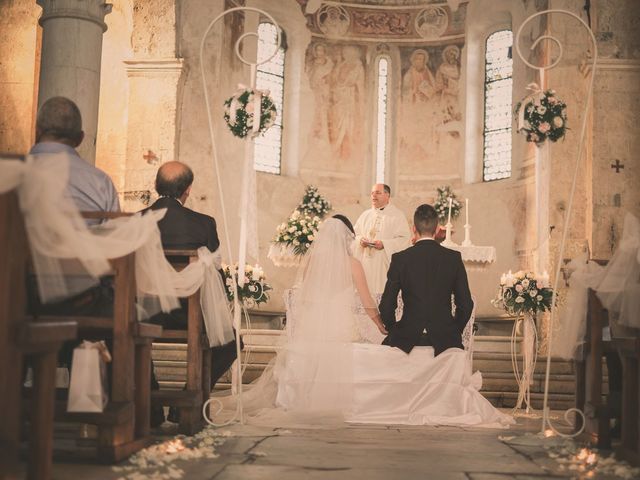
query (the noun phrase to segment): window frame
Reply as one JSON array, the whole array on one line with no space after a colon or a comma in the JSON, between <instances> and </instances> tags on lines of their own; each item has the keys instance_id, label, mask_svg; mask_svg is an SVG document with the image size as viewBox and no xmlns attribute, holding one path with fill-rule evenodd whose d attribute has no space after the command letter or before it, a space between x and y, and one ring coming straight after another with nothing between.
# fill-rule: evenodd
<instances>
[{"instance_id":1,"label":"window frame","mask_svg":"<svg viewBox=\"0 0 640 480\"><path fill-rule=\"evenodd\" d=\"M484 42L483 75L483 87L482 110L483 114L482 119L482 153L481 174L482 182L487 183L502 180L507 180L511 178L513 174L513 128L512 121L506 129L501 129L487 130L487 86L491 83L507 78L511 80L511 90L513 93L514 74L513 65L513 29L509 26L499 28L492 31L486 37ZM505 131L509 133L510 140L509 171L508 175L498 178L487 179L485 170L486 166L486 149L487 133ZM512 37L512 44L509 48L512 65L511 76L495 80L488 80L487 75L487 52L489 41L493 36L503 32L510 32ZM510 100L509 111L512 114L513 108L513 103L512 92Z\"/></svg>"}]
</instances>

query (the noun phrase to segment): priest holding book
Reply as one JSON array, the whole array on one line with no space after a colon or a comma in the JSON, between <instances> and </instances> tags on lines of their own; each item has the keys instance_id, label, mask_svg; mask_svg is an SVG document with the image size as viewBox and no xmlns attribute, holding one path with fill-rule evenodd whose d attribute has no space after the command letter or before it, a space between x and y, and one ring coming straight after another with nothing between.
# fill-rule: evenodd
<instances>
[{"instance_id":1,"label":"priest holding book","mask_svg":"<svg viewBox=\"0 0 640 480\"><path fill-rule=\"evenodd\" d=\"M388 269L392 255L397 252L409 247L410 235L409 225L403 213L396 207L390 203L391 190L389 186L384 184L374 184L371 193L372 208L367 210L361 214L354 227L356 236L353 249L354 255L362 264L370 291L374 296L382 294L385 285Z\"/></svg>"}]
</instances>

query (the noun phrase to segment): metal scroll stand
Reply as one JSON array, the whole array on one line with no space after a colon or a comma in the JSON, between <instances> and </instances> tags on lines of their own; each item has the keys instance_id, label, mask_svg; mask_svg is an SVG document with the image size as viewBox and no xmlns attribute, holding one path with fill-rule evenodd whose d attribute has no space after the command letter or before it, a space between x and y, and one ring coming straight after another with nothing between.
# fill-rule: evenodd
<instances>
[{"instance_id":1,"label":"metal scroll stand","mask_svg":"<svg viewBox=\"0 0 640 480\"><path fill-rule=\"evenodd\" d=\"M558 58L549 65L539 66L531 64L523 55L520 48L520 36L526 24L538 16L556 13L569 16L579 21L589 34L592 44L592 60L589 84L580 133L578 152L575 161L573 177L558 255L555 271L552 302L550 310L550 320L547 327L548 351L546 364L541 432L547 436L547 428L557 435L568 438L575 437L581 434L585 426L585 414L577 408L571 408L565 411L564 416L565 421L570 424L570 413L575 413L582 417L582 424L580 429L572 434L563 433L559 431L552 425L549 413L548 399L551 359L550 355L552 342L554 318L557 312L556 301L557 291L561 274L561 270L573 205L579 169L583 153L589 107L592 101L597 60L597 45L595 37L591 29L578 15L565 10L551 9L535 13L525 19L518 29L514 40L517 54L524 63L531 68L538 70L542 77L545 71L553 68L559 64L563 51L562 43L555 37L547 33L538 37L529 49L533 50L542 40L550 40L559 48Z\"/></svg>"},{"instance_id":2,"label":"metal scroll stand","mask_svg":"<svg viewBox=\"0 0 640 480\"><path fill-rule=\"evenodd\" d=\"M233 47L236 57L245 64L250 66L251 72L250 87L255 90L256 72L257 66L271 60L278 52L278 47L281 41L281 30L278 24L272 16L263 10L252 7L236 7L224 11L214 18L207 27L201 39L199 53L201 75L208 121L209 132L212 148L212 158L215 171L223 220L225 227L225 240L228 258L233 259L229 234L229 226L222 185L214 131L211 103L207 86L204 64L205 41L209 33L215 24L226 15L236 12L254 12L267 18L276 26L277 36L276 46L273 53L261 61L252 62L246 59L240 51L240 46L245 39L251 37L258 39L258 34L254 32L247 32L240 36ZM212 401L219 405L216 414L221 411L222 405L218 400L210 398L204 403L202 411L205 421L209 424L215 426L223 426L231 424L237 420L244 425L244 416L242 396L243 391L240 340L240 330L242 306L238 297L238 285L233 281L234 309L233 323L235 328L237 361L235 363L235 396L237 400L235 414L228 420L222 423L216 423L211 420L207 410ZM250 135L245 140L251 143L245 149L245 153L242 183L241 208L240 237L238 248L238 266L243 269L246 262L248 219L247 208L243 208L251 199L255 200L255 171L253 167L253 139ZM244 275L238 275L238 282L242 287ZM260 118L256 118L257 122L260 123Z\"/></svg>"}]
</instances>

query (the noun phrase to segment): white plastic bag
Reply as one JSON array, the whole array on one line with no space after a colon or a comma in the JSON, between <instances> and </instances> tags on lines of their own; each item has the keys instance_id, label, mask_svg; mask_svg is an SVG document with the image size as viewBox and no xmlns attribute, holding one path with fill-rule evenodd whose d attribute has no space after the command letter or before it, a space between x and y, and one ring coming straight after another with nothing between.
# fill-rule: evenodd
<instances>
[{"instance_id":1,"label":"white plastic bag","mask_svg":"<svg viewBox=\"0 0 640 480\"><path fill-rule=\"evenodd\" d=\"M104 342L92 342L84 341L81 345L74 349L73 354L67 410L69 412L102 412L108 401L106 364L111 358Z\"/></svg>"}]
</instances>

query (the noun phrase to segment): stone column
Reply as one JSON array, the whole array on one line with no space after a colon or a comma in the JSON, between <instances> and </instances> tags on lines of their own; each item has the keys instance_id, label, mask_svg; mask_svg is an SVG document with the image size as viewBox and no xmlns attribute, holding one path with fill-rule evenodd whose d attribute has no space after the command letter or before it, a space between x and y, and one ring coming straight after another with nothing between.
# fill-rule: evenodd
<instances>
[{"instance_id":1,"label":"stone column","mask_svg":"<svg viewBox=\"0 0 640 480\"><path fill-rule=\"evenodd\" d=\"M77 103L82 115L85 138L78 150L81 156L90 163L95 163L95 150L98 114L101 59L103 34L107 28L103 18L111 11L112 6L103 0L35 0L43 9L39 22L43 29L42 36L41 63L39 82L38 107L52 96L65 96Z\"/></svg>"}]
</instances>

